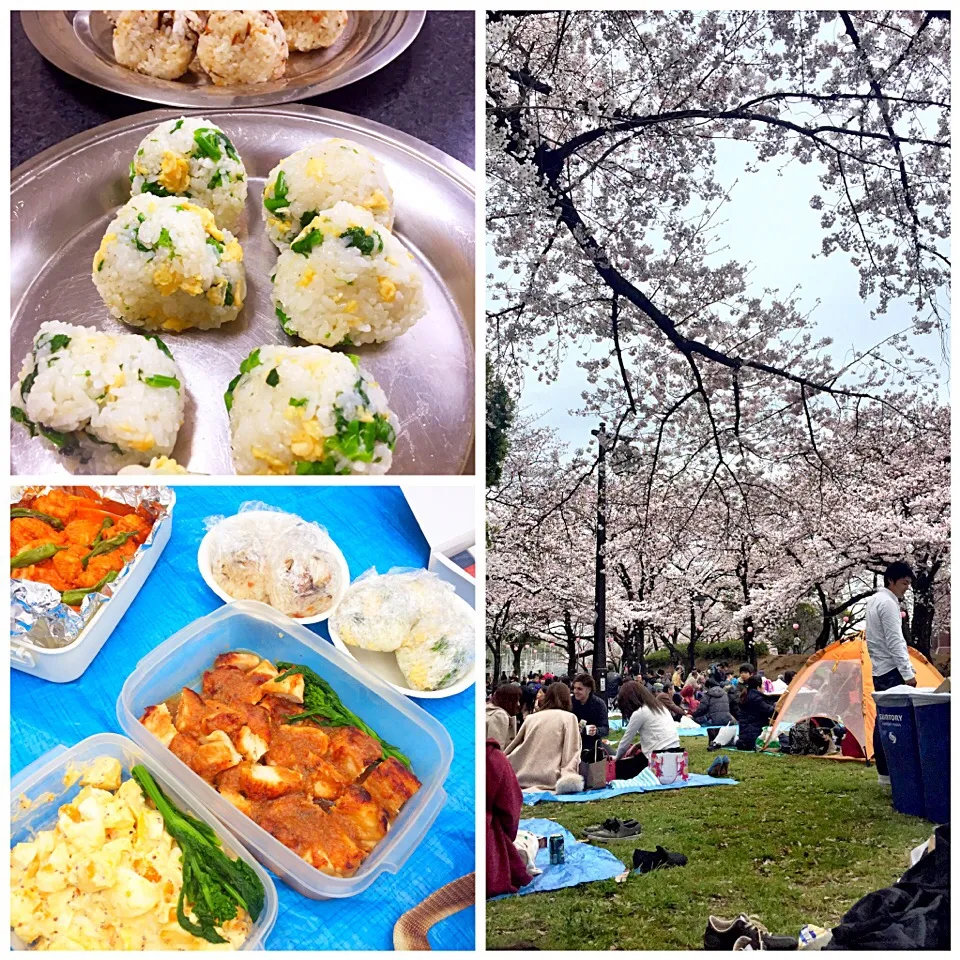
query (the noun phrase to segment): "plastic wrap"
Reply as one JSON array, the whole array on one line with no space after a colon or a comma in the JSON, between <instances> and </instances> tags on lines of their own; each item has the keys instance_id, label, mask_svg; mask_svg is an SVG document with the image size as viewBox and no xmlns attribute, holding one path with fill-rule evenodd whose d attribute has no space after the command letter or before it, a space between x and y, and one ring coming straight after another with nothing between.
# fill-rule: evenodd
<instances>
[{"instance_id":1,"label":"plastic wrap","mask_svg":"<svg viewBox=\"0 0 960 960\"><path fill-rule=\"evenodd\" d=\"M451 685L471 669L474 661L474 616L457 597L453 586L426 570L392 570L382 576L373 569L367 571L350 586L331 620L331 625L345 644L367 650L396 653L398 664L410 688L420 690L439 690Z\"/></svg>"},{"instance_id":2,"label":"plastic wrap","mask_svg":"<svg viewBox=\"0 0 960 960\"><path fill-rule=\"evenodd\" d=\"M242 503L237 514L228 518L217 516L205 518L205 530L214 532L211 542L209 558L211 574L221 589L235 599L249 599L264 602L288 616L302 619L319 616L334 606L346 587L338 548L322 526L261 502L250 501Z\"/></svg>"},{"instance_id":3,"label":"plastic wrap","mask_svg":"<svg viewBox=\"0 0 960 960\"><path fill-rule=\"evenodd\" d=\"M146 540L118 574L117 578L99 592L87 594L78 610L61 602L60 593L49 584L11 577L11 639L45 649L55 649L68 646L76 640L97 611L124 587L136 559L142 552L151 550L160 521L169 515L175 497L166 486L90 486L101 497L136 507L144 503L156 504L154 524ZM11 488L11 504L17 503L25 496L39 496L52 491L52 486L18 487Z\"/></svg>"}]
</instances>

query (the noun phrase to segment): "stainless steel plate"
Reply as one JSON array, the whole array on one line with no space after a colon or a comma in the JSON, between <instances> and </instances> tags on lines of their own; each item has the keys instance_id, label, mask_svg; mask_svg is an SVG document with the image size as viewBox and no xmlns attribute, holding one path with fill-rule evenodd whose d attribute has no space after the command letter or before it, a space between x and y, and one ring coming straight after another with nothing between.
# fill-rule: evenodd
<instances>
[{"instance_id":1,"label":"stainless steel plate","mask_svg":"<svg viewBox=\"0 0 960 960\"><path fill-rule=\"evenodd\" d=\"M221 395L241 362L259 344L296 342L282 332L272 310L269 279L278 253L263 230L259 204L266 175L281 159L315 139L336 136L357 140L382 159L396 198L396 233L413 253L423 271L429 313L410 330L390 343L353 348L383 387L402 424L391 473L447 475L473 471L474 401L474 175L467 167L426 144L378 124L340 113L300 105L237 111L203 112L229 134L246 166L249 184L246 224L238 233L245 253L248 287L247 302L238 319L218 330L164 335L186 377L187 405L174 456L191 471L215 475L233 474L227 415ZM41 323L52 318L116 333L134 331L110 317L91 280L91 262L107 225L129 193L126 169L141 139L161 121L178 117L180 112L152 111L103 125L45 151L13 171L11 193L12 372L15 377ZM39 476L69 471L49 445L12 423L11 464L13 474Z\"/></svg>"},{"instance_id":2,"label":"stainless steel plate","mask_svg":"<svg viewBox=\"0 0 960 960\"><path fill-rule=\"evenodd\" d=\"M214 86L205 75L190 71L182 78L171 81L144 76L117 64L113 54L111 25L103 11L20 11L21 22L30 41L45 58L68 74L104 89L151 102L173 106L219 108L263 106L301 100L348 85L383 68L411 44L423 26L424 11L350 11L348 25L336 44L325 50L291 54L283 79L252 85Z\"/></svg>"}]
</instances>

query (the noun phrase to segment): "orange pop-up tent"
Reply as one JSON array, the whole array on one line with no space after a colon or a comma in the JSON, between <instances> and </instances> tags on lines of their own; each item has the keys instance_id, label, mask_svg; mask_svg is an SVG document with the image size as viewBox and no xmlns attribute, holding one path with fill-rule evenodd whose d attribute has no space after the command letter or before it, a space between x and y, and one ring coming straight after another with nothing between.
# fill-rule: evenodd
<instances>
[{"instance_id":1,"label":"orange pop-up tent","mask_svg":"<svg viewBox=\"0 0 960 960\"><path fill-rule=\"evenodd\" d=\"M873 699L872 669L865 639L862 631L849 640L834 643L815 653L797 673L783 697L771 722L767 742L774 740L781 724L791 724L804 719L823 717L841 721L849 733L842 753L829 756L868 760L873 758L873 732L876 719L876 705ZM907 648L919 687L936 687L943 679L942 674L921 654L912 648Z\"/></svg>"}]
</instances>

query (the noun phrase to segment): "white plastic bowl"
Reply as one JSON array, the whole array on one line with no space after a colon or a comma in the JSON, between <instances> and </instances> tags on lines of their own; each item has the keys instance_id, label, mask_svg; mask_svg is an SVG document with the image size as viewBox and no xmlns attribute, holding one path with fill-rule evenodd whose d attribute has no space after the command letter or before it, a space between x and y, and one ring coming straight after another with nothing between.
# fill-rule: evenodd
<instances>
[{"instance_id":1,"label":"white plastic bowl","mask_svg":"<svg viewBox=\"0 0 960 960\"><path fill-rule=\"evenodd\" d=\"M355 660L365 668L379 677L400 693L414 698L439 699L457 695L473 685L475 676L476 659L473 668L455 683L442 689L430 691L414 689L408 686L398 663L395 652L371 651L348 645L342 641L332 622L327 625L330 637L336 648ZM473 607L456 594L451 594L452 601L466 610L475 619L475 611Z\"/></svg>"},{"instance_id":2,"label":"white plastic bowl","mask_svg":"<svg viewBox=\"0 0 960 960\"><path fill-rule=\"evenodd\" d=\"M226 603L230 603L236 600L219 586L211 571L210 557L214 541L225 529L241 520L245 522L250 518L256 518L266 532L264 540L270 539L269 526L276 523L281 518L287 518L289 514L272 511L246 511L225 519L209 530L200 543L197 561L200 574L207 585L216 595ZM332 605L324 613L311 617L291 617L296 623L311 624L323 622L332 614L342 599L350 583L349 569L343 554L335 542L330 537L331 551L339 566L341 577L341 588Z\"/></svg>"}]
</instances>

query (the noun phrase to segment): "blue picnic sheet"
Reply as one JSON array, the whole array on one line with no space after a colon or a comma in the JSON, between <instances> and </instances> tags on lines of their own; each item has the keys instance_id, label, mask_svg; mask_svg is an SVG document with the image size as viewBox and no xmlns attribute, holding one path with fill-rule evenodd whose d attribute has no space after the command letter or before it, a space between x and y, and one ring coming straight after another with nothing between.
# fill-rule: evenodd
<instances>
[{"instance_id":1,"label":"blue picnic sheet","mask_svg":"<svg viewBox=\"0 0 960 960\"><path fill-rule=\"evenodd\" d=\"M322 523L345 555L352 580L374 565L381 573L393 566L426 566L430 550L398 487L284 486L260 487L178 486L171 538L156 566L121 621L85 674L72 683L56 684L11 670L11 770L14 774L56 745L71 745L98 732L120 732L115 705L123 683L145 654L184 626L218 608L222 602L208 589L197 571L196 559L206 516L235 513L243 501L258 500ZM397 875L383 874L364 892L349 899L318 901L307 899L274 877L279 897L279 916L265 946L274 950L322 949L392 950L392 930L399 916L442 886L475 870L475 692L472 688L450 698L415 701L444 726L454 742L454 760L444 787L448 800L428 834ZM434 950L473 950L475 943L475 909L470 907L438 923L429 934ZM307 627L329 641L325 622Z\"/></svg>"},{"instance_id":2,"label":"blue picnic sheet","mask_svg":"<svg viewBox=\"0 0 960 960\"><path fill-rule=\"evenodd\" d=\"M530 884L520 888L518 894L503 894L502 897L552 891L585 883L615 878L628 868L608 850L577 841L571 832L552 819L521 819L518 827L542 837L563 834L565 863L550 865L549 848L539 849L535 863L543 872L535 877Z\"/></svg>"},{"instance_id":3,"label":"blue picnic sheet","mask_svg":"<svg viewBox=\"0 0 960 960\"><path fill-rule=\"evenodd\" d=\"M702 774L690 774L688 780L667 784L650 785L638 782L629 786L611 787L569 794L556 794L546 791L523 791L523 804L531 806L545 802L584 802L607 799L626 794L673 790L690 787L711 787L725 785L735 785L739 782L730 778L715 778Z\"/></svg>"}]
</instances>

